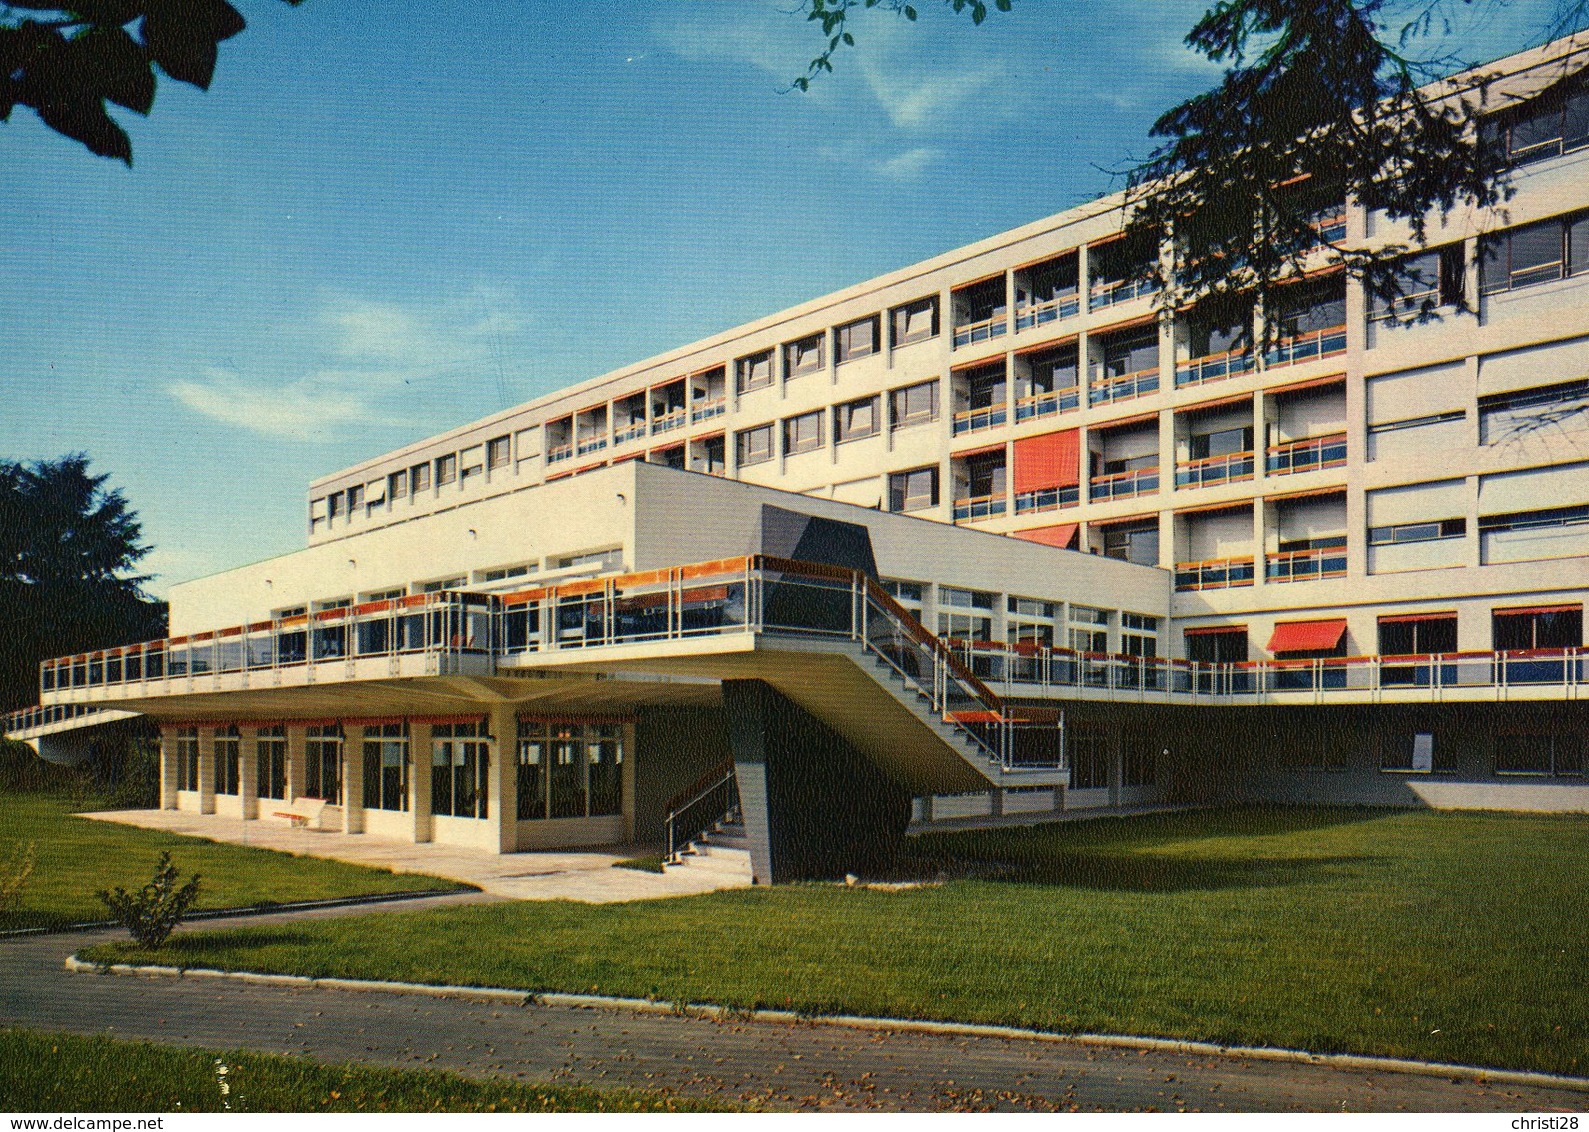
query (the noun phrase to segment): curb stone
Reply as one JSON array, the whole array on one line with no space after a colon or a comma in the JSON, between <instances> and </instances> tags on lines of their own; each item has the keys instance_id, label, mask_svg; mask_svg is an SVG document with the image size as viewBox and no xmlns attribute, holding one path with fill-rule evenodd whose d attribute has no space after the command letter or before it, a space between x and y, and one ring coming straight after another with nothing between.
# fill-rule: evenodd
<instances>
[{"instance_id":1,"label":"curb stone","mask_svg":"<svg viewBox=\"0 0 1589 1132\"><path fill-rule=\"evenodd\" d=\"M1377 1071L1475 1081L1482 1084L1554 1088L1589 1093L1589 1078L1534 1072L1351 1054L1326 1054L1276 1047L1247 1047L1188 1040L1091 1033L1064 1033L998 1025L846 1015L812 1015L777 1009L744 1010L711 1003L681 1003L640 998L338 978L133 964L95 964L72 955L65 959L65 970L75 973L232 980L255 985L399 994L523 1006L535 1005L688 1016L728 1021L826 1025L869 1031L902 1032L1070 1044L1292 1063L1362 1071Z\"/></svg>"}]
</instances>

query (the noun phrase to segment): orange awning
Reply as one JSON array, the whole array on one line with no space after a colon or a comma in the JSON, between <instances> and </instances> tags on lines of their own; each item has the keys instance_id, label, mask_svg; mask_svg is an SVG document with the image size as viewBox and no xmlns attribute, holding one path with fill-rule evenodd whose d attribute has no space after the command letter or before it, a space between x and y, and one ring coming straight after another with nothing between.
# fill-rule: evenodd
<instances>
[{"instance_id":1,"label":"orange awning","mask_svg":"<svg viewBox=\"0 0 1589 1132\"><path fill-rule=\"evenodd\" d=\"M1080 476L1079 429L1068 429L1019 439L1014 442L1013 462L1014 491L1018 494L1054 488L1079 485Z\"/></svg>"},{"instance_id":2,"label":"orange awning","mask_svg":"<svg viewBox=\"0 0 1589 1132\"><path fill-rule=\"evenodd\" d=\"M1012 532L1013 537L1063 549L1074 549L1079 523L1066 523Z\"/></svg>"},{"instance_id":3,"label":"orange awning","mask_svg":"<svg viewBox=\"0 0 1589 1132\"><path fill-rule=\"evenodd\" d=\"M1340 642L1346 630L1346 619L1340 619L1280 623L1276 625L1268 644L1269 651L1274 653L1329 650L1335 648Z\"/></svg>"}]
</instances>

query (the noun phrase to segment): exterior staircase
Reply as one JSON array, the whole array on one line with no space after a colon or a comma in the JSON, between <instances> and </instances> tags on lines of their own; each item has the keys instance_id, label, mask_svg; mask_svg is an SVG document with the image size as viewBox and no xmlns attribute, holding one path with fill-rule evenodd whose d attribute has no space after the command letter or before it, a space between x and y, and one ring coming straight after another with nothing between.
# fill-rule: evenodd
<instances>
[{"instance_id":1,"label":"exterior staircase","mask_svg":"<svg viewBox=\"0 0 1589 1132\"><path fill-rule=\"evenodd\" d=\"M664 865L665 872L685 870L692 874L720 874L724 880L741 880L749 884L752 873L749 843L744 826L736 808L693 838Z\"/></svg>"}]
</instances>

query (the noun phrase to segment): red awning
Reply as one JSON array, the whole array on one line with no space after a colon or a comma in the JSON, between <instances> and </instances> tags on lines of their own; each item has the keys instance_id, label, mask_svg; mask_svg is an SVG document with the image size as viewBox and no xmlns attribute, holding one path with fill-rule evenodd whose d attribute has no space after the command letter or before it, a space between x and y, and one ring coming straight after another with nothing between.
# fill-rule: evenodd
<instances>
[{"instance_id":1,"label":"red awning","mask_svg":"<svg viewBox=\"0 0 1589 1132\"><path fill-rule=\"evenodd\" d=\"M1528 607L1504 608L1497 608L1492 610L1493 615L1500 616L1540 615L1574 612L1582 609L1582 604L1563 604Z\"/></svg>"},{"instance_id":2,"label":"red awning","mask_svg":"<svg viewBox=\"0 0 1589 1132\"><path fill-rule=\"evenodd\" d=\"M1080 474L1079 451L1079 430L1069 429L1020 439L1014 441L1014 492L1018 494L1079 484Z\"/></svg>"},{"instance_id":3,"label":"red awning","mask_svg":"<svg viewBox=\"0 0 1589 1132\"><path fill-rule=\"evenodd\" d=\"M1269 651L1275 653L1330 650L1338 646L1346 629L1346 619L1341 619L1280 623L1276 625L1268 644Z\"/></svg>"},{"instance_id":4,"label":"red awning","mask_svg":"<svg viewBox=\"0 0 1589 1132\"><path fill-rule=\"evenodd\" d=\"M1378 618L1378 624L1390 624L1453 620L1458 616L1454 610L1444 612L1383 615Z\"/></svg>"},{"instance_id":5,"label":"red awning","mask_svg":"<svg viewBox=\"0 0 1589 1132\"><path fill-rule=\"evenodd\" d=\"M1014 532L1012 537L1063 549L1074 549L1079 526L1076 522L1035 528Z\"/></svg>"}]
</instances>

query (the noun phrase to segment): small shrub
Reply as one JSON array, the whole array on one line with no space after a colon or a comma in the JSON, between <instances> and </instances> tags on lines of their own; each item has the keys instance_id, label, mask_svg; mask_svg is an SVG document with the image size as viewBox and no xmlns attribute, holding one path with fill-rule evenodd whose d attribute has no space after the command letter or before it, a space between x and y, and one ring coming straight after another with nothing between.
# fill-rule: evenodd
<instances>
[{"instance_id":1,"label":"small shrub","mask_svg":"<svg viewBox=\"0 0 1589 1132\"><path fill-rule=\"evenodd\" d=\"M29 842L24 846L19 845L0 869L0 923L4 922L19 910L23 893L36 865L36 843Z\"/></svg>"},{"instance_id":2,"label":"small shrub","mask_svg":"<svg viewBox=\"0 0 1589 1132\"><path fill-rule=\"evenodd\" d=\"M131 894L118 885L113 891L100 890L97 895L118 922L127 928L133 939L142 946L151 949L158 949L182 921L199 894L200 878L196 873L181 888L177 887L177 869L171 862L171 853L161 852L152 881Z\"/></svg>"}]
</instances>

